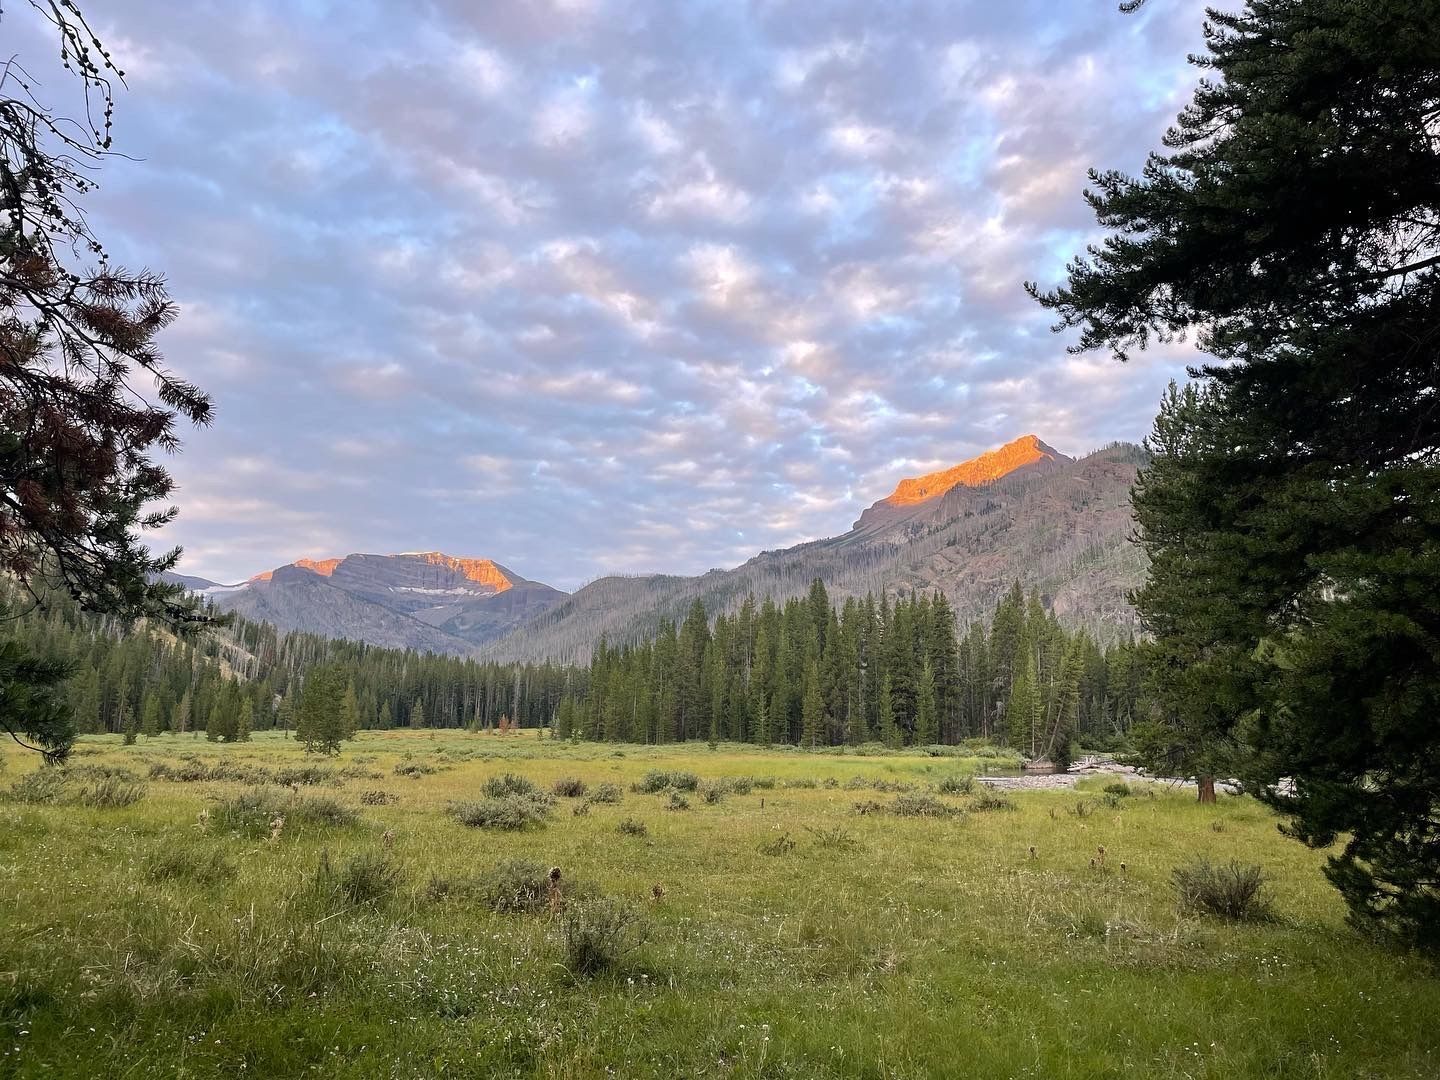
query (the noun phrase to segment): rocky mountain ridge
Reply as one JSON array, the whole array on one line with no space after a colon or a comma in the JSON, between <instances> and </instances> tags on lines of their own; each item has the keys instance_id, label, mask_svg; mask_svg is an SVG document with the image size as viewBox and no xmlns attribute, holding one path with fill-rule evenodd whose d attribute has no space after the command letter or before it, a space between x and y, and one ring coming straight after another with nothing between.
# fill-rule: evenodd
<instances>
[{"instance_id":1,"label":"rocky mountain ridge","mask_svg":"<svg viewBox=\"0 0 1440 1080\"><path fill-rule=\"evenodd\" d=\"M891 494L868 507L845 534L757 555L738 567L696 575L604 576L569 594L523 577L493 560L426 552L299 559L233 586L174 576L218 606L280 627L392 646L511 660L585 661L602 633L613 645L645 640L664 619L680 619L697 597L713 612L735 607L748 595L780 601L804 593L816 576L824 580L833 597L941 589L962 619L985 617L1012 580L1038 590L1062 619L1110 641L1136 629L1126 595L1143 578L1144 557L1128 540L1133 527L1128 490L1145 455L1137 445L1117 444L1075 460L1031 434L957 465L899 482Z\"/></svg>"}]
</instances>

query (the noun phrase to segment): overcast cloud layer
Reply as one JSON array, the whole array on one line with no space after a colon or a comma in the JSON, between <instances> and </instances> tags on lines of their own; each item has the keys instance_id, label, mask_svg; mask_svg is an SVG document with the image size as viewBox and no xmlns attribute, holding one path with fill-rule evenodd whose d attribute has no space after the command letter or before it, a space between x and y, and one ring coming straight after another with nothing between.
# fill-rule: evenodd
<instances>
[{"instance_id":1,"label":"overcast cloud layer","mask_svg":"<svg viewBox=\"0 0 1440 1080\"><path fill-rule=\"evenodd\" d=\"M1170 0L1124 18L1111 0L708 2L594 0L186 3L127 0L96 21L129 77L116 111L117 148L142 160L110 162L92 206L93 225L119 257L164 271L185 311L163 342L173 367L217 396L215 427L192 433L174 467L182 516L164 535L188 548L183 570L227 581L303 556L427 549L494 557L525 575L568 588L604 572L694 572L844 528L902 476L933 470L1030 431L1072 454L1146 433L1165 380L1182 372L1184 352L1119 366L1103 356L1069 357L1020 282L1058 280L1064 261L1093 233L1080 193L1088 164L1137 169L1195 83L1183 55L1200 47L1200 5ZM3 26L15 51L55 51L18 5Z\"/></svg>"}]
</instances>

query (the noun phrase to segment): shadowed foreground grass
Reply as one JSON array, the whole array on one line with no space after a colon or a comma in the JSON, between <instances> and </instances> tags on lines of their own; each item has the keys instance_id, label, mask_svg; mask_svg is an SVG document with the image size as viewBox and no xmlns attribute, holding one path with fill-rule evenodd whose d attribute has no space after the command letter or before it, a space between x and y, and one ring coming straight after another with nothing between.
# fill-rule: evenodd
<instances>
[{"instance_id":1,"label":"shadowed foreground grass","mask_svg":"<svg viewBox=\"0 0 1440 1080\"><path fill-rule=\"evenodd\" d=\"M976 759L822 754L740 747L624 748L558 745L521 736L366 732L336 760L317 763L275 735L232 748L169 735L122 747L117 738L85 738L72 768L121 767L147 782L145 798L126 806L0 801L0 1076L539 1076L1432 1077L1440 1075L1440 981L1420 961L1368 944L1343 926L1343 907L1319 873L1323 857L1281 837L1267 811L1244 797L1201 808L1189 794L1153 788L1106 801L1101 790L1019 793L1012 809L979 810L974 795L937 796L957 814L906 817L889 810L902 784L924 792L983 763ZM616 968L586 979L564 965L558 905L500 915L460 884L516 857L561 868L564 882L641 907L649 939ZM1272 918L1241 924L1183 917L1175 909L1171 869L1198 856L1261 863L1271 878ZM482 798L484 781L508 771L548 789L561 776L622 787L618 804L559 796L547 824L514 832L460 826L446 807ZM296 785L302 798L335 799L341 810L226 831L221 801L276 778ZM669 793L637 794L630 789L651 768L772 781L707 801L704 783L673 810ZM368 899L316 885L321 855L334 868L365 854L401 875ZM35 767L27 755L9 750L0 792ZM624 818L644 824L643 836L619 831ZM318 763L320 774L283 773Z\"/></svg>"}]
</instances>

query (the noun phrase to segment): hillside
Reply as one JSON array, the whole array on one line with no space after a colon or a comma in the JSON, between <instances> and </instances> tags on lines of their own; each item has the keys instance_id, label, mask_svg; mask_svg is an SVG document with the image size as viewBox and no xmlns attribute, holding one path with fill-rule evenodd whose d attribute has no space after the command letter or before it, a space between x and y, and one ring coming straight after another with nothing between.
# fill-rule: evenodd
<instances>
[{"instance_id":1,"label":"hillside","mask_svg":"<svg viewBox=\"0 0 1440 1080\"><path fill-rule=\"evenodd\" d=\"M1064 623L1087 628L1104 643L1136 629L1126 593L1142 580L1144 557L1128 540L1132 527L1128 491L1145 453L1137 445L1117 444L1076 460L1060 454L1035 437L1027 436L957 468L900 483L894 494L868 508L846 534L781 550L763 552L738 567L694 577L661 575L601 578L484 648L488 658L584 662L601 633L614 645L646 640L661 620L679 620L697 597L712 613L736 607L747 594L779 600L805 593L814 577L823 579L833 597L914 590L943 590L962 621L987 615L1012 580L1038 590Z\"/></svg>"},{"instance_id":2,"label":"hillside","mask_svg":"<svg viewBox=\"0 0 1440 1080\"><path fill-rule=\"evenodd\" d=\"M413 552L394 555L358 554L322 560L303 559L257 575L240 585L226 586L191 578L182 581L223 609L288 630L363 641L375 645L465 655L550 607L566 594L542 583L531 581L490 560L457 558L436 552Z\"/></svg>"}]
</instances>

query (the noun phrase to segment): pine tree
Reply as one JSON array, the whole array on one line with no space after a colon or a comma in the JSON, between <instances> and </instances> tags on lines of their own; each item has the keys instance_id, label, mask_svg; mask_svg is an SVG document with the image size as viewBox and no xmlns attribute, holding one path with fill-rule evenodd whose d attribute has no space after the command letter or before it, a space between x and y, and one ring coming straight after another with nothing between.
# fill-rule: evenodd
<instances>
[{"instance_id":1,"label":"pine tree","mask_svg":"<svg viewBox=\"0 0 1440 1080\"><path fill-rule=\"evenodd\" d=\"M887 747L897 748L902 744L901 736L894 712L890 677L887 673L882 679L879 694L878 710L879 714L879 730L880 738Z\"/></svg>"},{"instance_id":2,"label":"pine tree","mask_svg":"<svg viewBox=\"0 0 1440 1080\"><path fill-rule=\"evenodd\" d=\"M135 710L122 701L119 714L119 723L123 736L123 745L132 745L136 743L139 730L138 718Z\"/></svg>"},{"instance_id":3,"label":"pine tree","mask_svg":"<svg viewBox=\"0 0 1440 1080\"><path fill-rule=\"evenodd\" d=\"M1111 236L1069 265L1066 286L1037 297L1080 333L1080 348L1109 348L1117 357L1188 331L1217 359L1197 373L1204 386L1190 441L1165 470L1147 471L1136 509L1154 573L1136 601L1172 675L1194 656L1202 672L1224 675L1225 685L1207 688L1202 677L1155 680L1151 689L1177 731L1200 727L1202 756L1233 743L1242 773L1262 799L1289 816L1293 835L1319 848L1346 838L1326 870L1358 920L1440 952L1440 674L1440 559L1440 414L1435 410L1440 309L1440 152L1433 125L1440 112L1440 42L1433 3L1251 0L1239 11L1209 12L1205 79L1140 178L1094 172L1088 199ZM1206 700L1244 705L1203 723L1199 711ZM1185 580L1187 561L1216 573Z\"/></svg>"},{"instance_id":4,"label":"pine tree","mask_svg":"<svg viewBox=\"0 0 1440 1080\"><path fill-rule=\"evenodd\" d=\"M160 703L158 695L154 693L145 693L143 700L140 733L148 737L159 734L160 724Z\"/></svg>"},{"instance_id":5,"label":"pine tree","mask_svg":"<svg viewBox=\"0 0 1440 1080\"><path fill-rule=\"evenodd\" d=\"M915 746L926 746L935 744L938 740L936 692L936 682L933 668L927 660L922 668L916 700Z\"/></svg>"},{"instance_id":6,"label":"pine tree","mask_svg":"<svg viewBox=\"0 0 1440 1080\"><path fill-rule=\"evenodd\" d=\"M252 699L246 695L241 704L232 740L238 742L250 742L254 724L254 711Z\"/></svg>"},{"instance_id":7,"label":"pine tree","mask_svg":"<svg viewBox=\"0 0 1440 1080\"><path fill-rule=\"evenodd\" d=\"M354 680L350 679L347 683L342 703L344 728L344 738L353 739L360 724L359 701L356 693Z\"/></svg>"},{"instance_id":8,"label":"pine tree","mask_svg":"<svg viewBox=\"0 0 1440 1080\"><path fill-rule=\"evenodd\" d=\"M1018 673L1012 688L1006 710L1006 730L1008 743L1029 757L1036 757L1037 728L1043 706L1037 684L1036 667L1032 655L1027 651L1018 664Z\"/></svg>"},{"instance_id":9,"label":"pine tree","mask_svg":"<svg viewBox=\"0 0 1440 1080\"><path fill-rule=\"evenodd\" d=\"M346 725L344 698L345 682L342 670L334 666L322 666L311 669L302 688L299 711L296 721L296 737L304 742L307 752L338 754L345 735Z\"/></svg>"},{"instance_id":10,"label":"pine tree","mask_svg":"<svg viewBox=\"0 0 1440 1080\"><path fill-rule=\"evenodd\" d=\"M802 724L801 745L814 748L823 744L823 733L825 724L824 701L821 691L818 664L812 659L807 669L802 708Z\"/></svg>"},{"instance_id":11,"label":"pine tree","mask_svg":"<svg viewBox=\"0 0 1440 1080\"><path fill-rule=\"evenodd\" d=\"M421 728L425 726L425 712L422 700L417 696L412 702L408 717L408 726L413 729L417 728Z\"/></svg>"}]
</instances>

